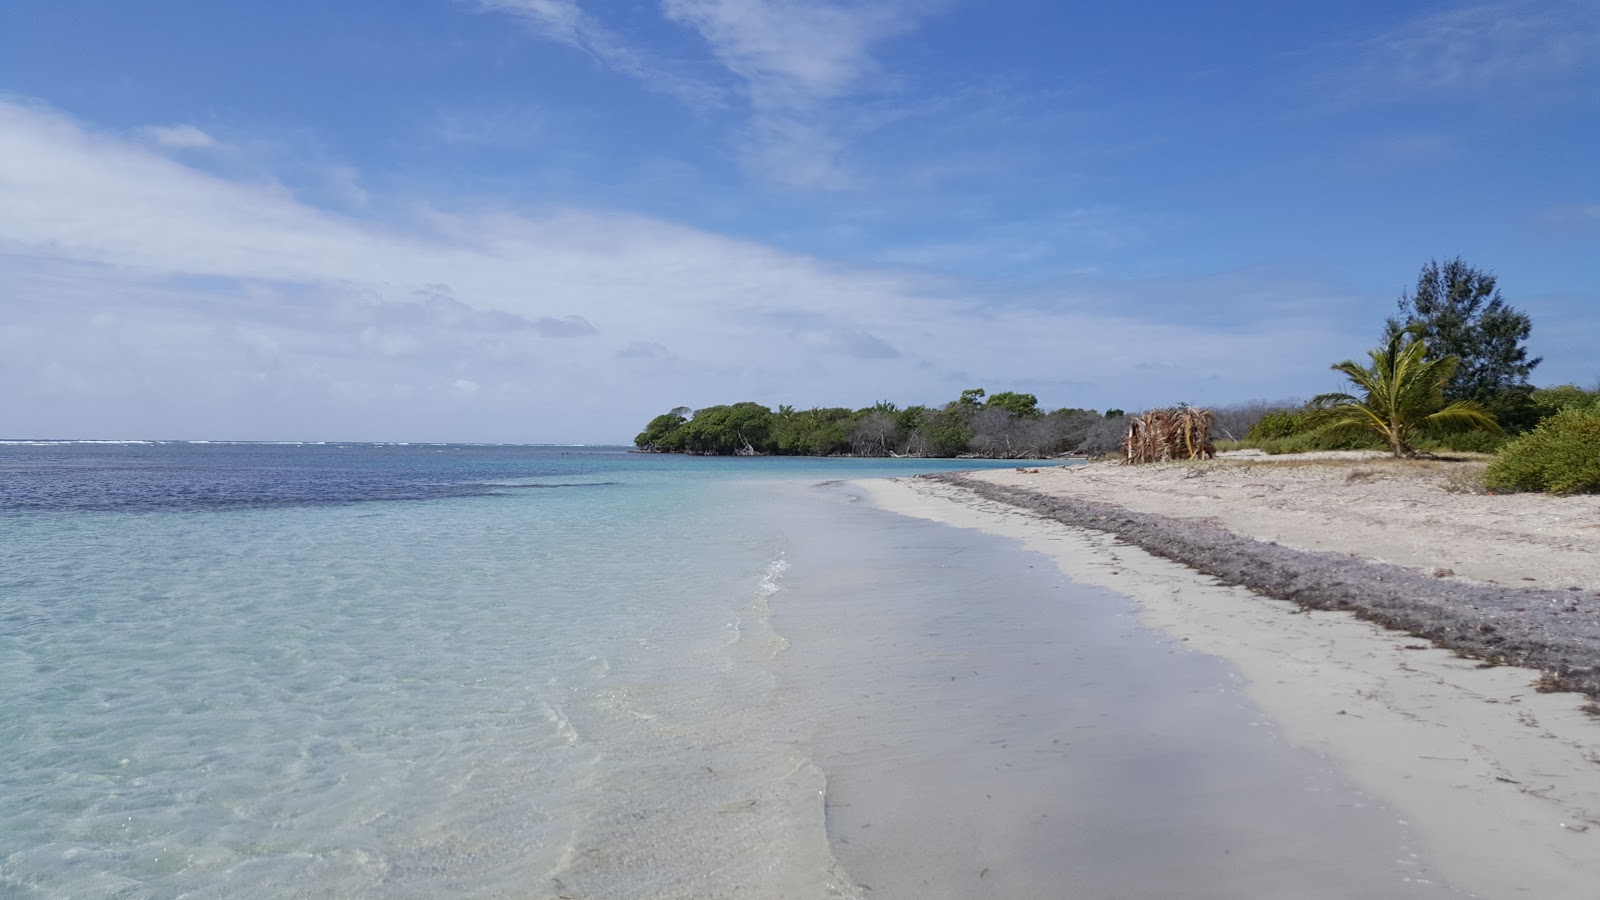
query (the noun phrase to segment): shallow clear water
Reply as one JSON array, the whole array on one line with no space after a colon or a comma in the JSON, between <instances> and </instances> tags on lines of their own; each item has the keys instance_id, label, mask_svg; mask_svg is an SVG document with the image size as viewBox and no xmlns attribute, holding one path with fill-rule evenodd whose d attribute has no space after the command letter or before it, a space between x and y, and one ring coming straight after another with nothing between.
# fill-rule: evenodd
<instances>
[{"instance_id":1,"label":"shallow clear water","mask_svg":"<svg viewBox=\"0 0 1600 900\"><path fill-rule=\"evenodd\" d=\"M1271 720L1252 704L1232 666L1140 624L1132 600L1068 580L1051 561L1012 540L888 513L859 500L859 487L848 485L813 491L815 501L790 514L789 571L773 622L791 644L777 664L781 708L794 720L811 723L810 756L826 775L828 832L840 867L867 897L930 900L978 897L1185 898L1224 900L1459 897L1433 869L1393 810L1346 784L1327 759L1287 746Z\"/></svg>"},{"instance_id":2,"label":"shallow clear water","mask_svg":"<svg viewBox=\"0 0 1600 900\"><path fill-rule=\"evenodd\" d=\"M715 460L637 455L602 449L452 446L0 443L0 891L6 897L822 896L842 890L821 815L822 777L796 724L777 714L773 660L785 643L771 627L769 599L784 576L788 495L772 484L934 470L950 464L885 460Z\"/></svg>"}]
</instances>

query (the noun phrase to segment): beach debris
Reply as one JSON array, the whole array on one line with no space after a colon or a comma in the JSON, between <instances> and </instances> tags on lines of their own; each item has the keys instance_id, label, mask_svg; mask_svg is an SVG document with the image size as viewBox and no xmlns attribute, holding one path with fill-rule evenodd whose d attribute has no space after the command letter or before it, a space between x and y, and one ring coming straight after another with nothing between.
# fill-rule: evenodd
<instances>
[{"instance_id":1,"label":"beach debris","mask_svg":"<svg viewBox=\"0 0 1600 900\"><path fill-rule=\"evenodd\" d=\"M1213 459L1217 455L1210 433L1216 422L1215 413L1208 409L1184 406L1173 408L1157 408L1128 418L1128 430L1122 442L1123 464L1140 464L1181 460Z\"/></svg>"},{"instance_id":2,"label":"beach debris","mask_svg":"<svg viewBox=\"0 0 1600 900\"><path fill-rule=\"evenodd\" d=\"M1454 576L1456 574L1453 569L1440 567L1434 570L1432 574L1437 578L1442 578Z\"/></svg>"}]
</instances>

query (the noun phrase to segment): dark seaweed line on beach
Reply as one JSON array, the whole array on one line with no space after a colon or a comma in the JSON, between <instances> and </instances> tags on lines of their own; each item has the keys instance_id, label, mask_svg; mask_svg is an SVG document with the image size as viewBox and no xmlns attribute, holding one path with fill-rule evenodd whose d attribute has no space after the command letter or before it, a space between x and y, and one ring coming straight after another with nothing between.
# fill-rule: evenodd
<instances>
[{"instance_id":1,"label":"dark seaweed line on beach","mask_svg":"<svg viewBox=\"0 0 1600 900\"><path fill-rule=\"evenodd\" d=\"M1542 689L1578 691L1600 700L1600 596L1586 592L1512 588L1431 578L1405 568L1334 553L1296 550L1246 537L1211 524L1133 511L1105 502L1053 496L993 484L952 473L919 476L969 490L983 498L1016 507L1068 525L1106 532L1157 556L1176 561L1223 582L1314 609L1344 610L1386 627L1424 638L1468 657L1499 665L1514 665L1543 670Z\"/></svg>"}]
</instances>

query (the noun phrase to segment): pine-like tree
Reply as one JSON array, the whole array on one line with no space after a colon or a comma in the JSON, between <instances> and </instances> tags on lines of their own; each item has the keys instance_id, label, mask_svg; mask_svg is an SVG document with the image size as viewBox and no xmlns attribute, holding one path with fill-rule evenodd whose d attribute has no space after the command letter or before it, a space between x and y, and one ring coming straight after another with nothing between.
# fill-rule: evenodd
<instances>
[{"instance_id":1,"label":"pine-like tree","mask_svg":"<svg viewBox=\"0 0 1600 900\"><path fill-rule=\"evenodd\" d=\"M1529 316L1505 303L1493 274L1471 267L1458 257L1446 261L1432 260L1420 270L1415 291L1401 294L1398 315L1386 321L1385 344L1397 332L1408 331L1424 341L1430 361L1454 356L1460 361L1443 391L1446 401L1473 400L1494 409L1509 393L1526 393L1529 373L1543 360L1529 357L1524 344L1532 330Z\"/></svg>"}]
</instances>

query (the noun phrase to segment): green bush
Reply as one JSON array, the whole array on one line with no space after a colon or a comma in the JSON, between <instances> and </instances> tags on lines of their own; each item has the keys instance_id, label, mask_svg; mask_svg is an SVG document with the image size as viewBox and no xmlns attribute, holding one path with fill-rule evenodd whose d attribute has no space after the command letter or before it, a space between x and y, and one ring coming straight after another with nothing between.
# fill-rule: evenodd
<instances>
[{"instance_id":1,"label":"green bush","mask_svg":"<svg viewBox=\"0 0 1600 900\"><path fill-rule=\"evenodd\" d=\"M1311 430L1304 413L1279 410L1267 413L1259 422L1249 428L1244 441L1248 445L1258 445L1262 442L1291 437Z\"/></svg>"},{"instance_id":2,"label":"green bush","mask_svg":"<svg viewBox=\"0 0 1600 900\"><path fill-rule=\"evenodd\" d=\"M1492 490L1527 491L1545 491L1558 494L1600 493L1600 411L1570 407L1543 421L1532 431L1507 443L1485 472L1485 485Z\"/></svg>"},{"instance_id":3,"label":"green bush","mask_svg":"<svg viewBox=\"0 0 1600 900\"><path fill-rule=\"evenodd\" d=\"M1322 451L1349 450L1388 450L1388 445L1384 439L1372 432L1333 429L1325 426L1285 437L1260 441L1255 445L1272 455Z\"/></svg>"},{"instance_id":4,"label":"green bush","mask_svg":"<svg viewBox=\"0 0 1600 900\"><path fill-rule=\"evenodd\" d=\"M1586 391L1574 385L1561 385L1553 387L1538 389L1532 392L1531 401L1541 419L1550 417L1563 410L1572 408L1594 410L1600 410L1600 390Z\"/></svg>"},{"instance_id":5,"label":"green bush","mask_svg":"<svg viewBox=\"0 0 1600 900\"><path fill-rule=\"evenodd\" d=\"M1367 432L1335 430L1319 423L1314 410L1277 410L1267 414L1257 423L1251 427L1243 440L1235 442L1218 442L1218 449L1257 448L1272 455L1333 450L1386 450L1388 446L1381 437Z\"/></svg>"}]
</instances>

